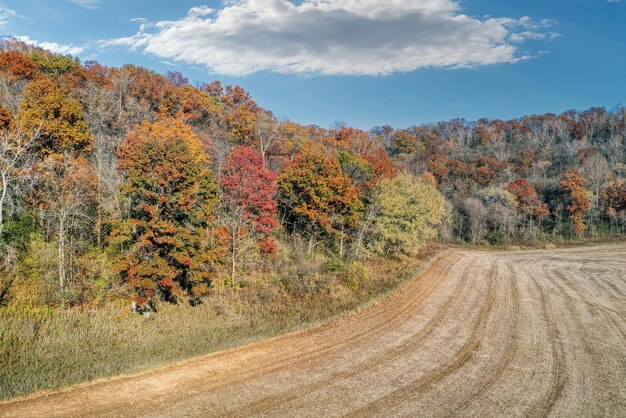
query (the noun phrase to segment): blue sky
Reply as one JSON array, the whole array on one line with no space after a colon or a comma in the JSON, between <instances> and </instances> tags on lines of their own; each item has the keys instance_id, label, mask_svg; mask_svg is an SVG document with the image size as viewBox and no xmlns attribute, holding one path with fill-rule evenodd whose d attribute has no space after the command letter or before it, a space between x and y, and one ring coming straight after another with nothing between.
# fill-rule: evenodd
<instances>
[{"instance_id":1,"label":"blue sky","mask_svg":"<svg viewBox=\"0 0 626 418\"><path fill-rule=\"evenodd\" d=\"M327 127L336 120L365 129L385 123L400 127L455 118L512 118L525 115L601 106L610 107L626 102L626 0L528 0L524 1L450 0L239 0L223 1L117 0L0 0L0 34L20 36L49 48L113 66L131 62L161 72L180 71L196 82L219 80L226 84L241 84L263 106L281 117Z\"/></svg>"}]
</instances>

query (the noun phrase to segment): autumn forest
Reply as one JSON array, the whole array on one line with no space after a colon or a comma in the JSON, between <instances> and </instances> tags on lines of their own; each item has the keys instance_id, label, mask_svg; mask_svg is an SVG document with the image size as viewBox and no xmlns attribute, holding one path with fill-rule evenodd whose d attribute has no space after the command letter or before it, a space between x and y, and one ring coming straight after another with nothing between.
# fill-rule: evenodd
<instances>
[{"instance_id":1,"label":"autumn forest","mask_svg":"<svg viewBox=\"0 0 626 418\"><path fill-rule=\"evenodd\" d=\"M626 223L626 108L600 109L523 117L515 120L456 120L401 129L384 126L365 132L339 123L328 129L281 120L259 106L243 88L215 82L193 85L180 73L158 74L130 64L116 69L51 53L13 40L4 40L0 52L0 305L16 305L65 307L106 304L110 300L133 299L136 312L151 312L163 303L198 305L216 289L240 289L253 272L279 270L305 259L322 258L321 272L409 254L429 241L477 245L500 245L572 240L624 234Z\"/></svg>"}]
</instances>

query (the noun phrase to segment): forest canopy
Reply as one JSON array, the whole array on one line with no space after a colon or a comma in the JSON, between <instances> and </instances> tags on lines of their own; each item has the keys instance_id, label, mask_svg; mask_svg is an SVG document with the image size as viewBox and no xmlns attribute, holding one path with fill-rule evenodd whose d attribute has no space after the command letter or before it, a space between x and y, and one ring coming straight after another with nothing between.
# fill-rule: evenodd
<instances>
[{"instance_id":1,"label":"forest canopy","mask_svg":"<svg viewBox=\"0 0 626 418\"><path fill-rule=\"evenodd\" d=\"M294 253L348 262L410 254L429 240L490 245L623 234L626 224L626 107L527 116L512 120L455 120L400 129L385 125L367 132L340 124L328 129L280 119L261 107L241 86L224 86L218 81L193 85L180 73L170 72L164 75L129 64L118 69L55 54L12 40L3 40L0 49L0 305L15 304L66 306L103 303L114 298L133 298L139 310L151 309L159 302L198 304L217 286L238 287L244 275L256 269L279 270Z\"/></svg>"}]
</instances>

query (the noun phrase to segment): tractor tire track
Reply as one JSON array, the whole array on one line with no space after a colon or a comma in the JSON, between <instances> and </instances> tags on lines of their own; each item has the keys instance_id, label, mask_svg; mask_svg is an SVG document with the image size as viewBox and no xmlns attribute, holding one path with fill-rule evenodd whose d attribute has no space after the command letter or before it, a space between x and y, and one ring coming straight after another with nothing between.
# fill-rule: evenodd
<instances>
[{"instance_id":1,"label":"tractor tire track","mask_svg":"<svg viewBox=\"0 0 626 418\"><path fill-rule=\"evenodd\" d=\"M154 370L0 402L0 417L185 416L460 416L580 416L603 415L626 416L626 272L626 243L585 248L504 252L451 251L433 261L416 279L382 302L349 317L319 327Z\"/></svg>"},{"instance_id":2,"label":"tractor tire track","mask_svg":"<svg viewBox=\"0 0 626 418\"><path fill-rule=\"evenodd\" d=\"M350 417L368 416L377 414L388 408L392 407L400 403L413 394L422 390L426 387L447 377L462 367L467 363L480 346L480 340L485 333L487 320L496 301L496 285L494 276L496 269L492 268L489 277L489 282L487 296L482 306L476 323L473 327L470 337L454 355L452 359L432 374L425 375L405 386L399 388L384 396L345 416Z\"/></svg>"},{"instance_id":3,"label":"tractor tire track","mask_svg":"<svg viewBox=\"0 0 626 418\"><path fill-rule=\"evenodd\" d=\"M467 284L468 276L471 272L469 268L464 271L461 279L457 285L454 292L437 313L425 326L422 330L399 345L381 355L375 356L367 359L351 369L331 374L328 378L314 382L304 386L297 387L292 390L279 395L262 399L243 408L240 408L229 412L240 417L256 410L269 410L277 406L323 387L330 385L334 382L350 378L374 368L389 362L413 349L432 333L447 314L454 303L458 301Z\"/></svg>"}]
</instances>

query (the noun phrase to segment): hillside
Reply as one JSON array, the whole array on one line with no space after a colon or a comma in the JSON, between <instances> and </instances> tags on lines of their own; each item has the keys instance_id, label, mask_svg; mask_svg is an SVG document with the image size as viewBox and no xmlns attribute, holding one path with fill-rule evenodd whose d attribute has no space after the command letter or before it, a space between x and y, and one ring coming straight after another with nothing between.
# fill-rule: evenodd
<instances>
[{"instance_id":1,"label":"hillside","mask_svg":"<svg viewBox=\"0 0 626 418\"><path fill-rule=\"evenodd\" d=\"M193 85L180 73L161 74L130 64L117 69L52 53L14 40L3 40L0 46L0 326L0 376L14 377L0 391L6 397L131 370L138 370L329 320L395 290L419 264L414 257L428 258L428 243L491 246L534 246L621 238L626 228L626 109L622 107L524 117L514 120L451 121L400 129L384 125L367 132L342 125L325 128L279 119L262 107L241 86L224 86L218 81ZM124 336L153 329L156 333L190 340L183 350L172 349L158 334L145 337L145 358L138 359ZM50 352L73 353L77 368L62 360L26 384L16 371L44 364ZM105 353L121 363L111 366L89 356L102 345L102 335L122 341ZM192 325L199 321L215 321L223 326L210 345L202 345L202 334L220 327L183 327L169 316Z\"/></svg>"},{"instance_id":2,"label":"hillside","mask_svg":"<svg viewBox=\"0 0 626 418\"><path fill-rule=\"evenodd\" d=\"M4 40L0 52L0 114L2 177L0 207L0 249L4 258L0 305L10 303L45 306L98 304L130 293L143 311L159 300L199 302L217 284L236 286L238 278L260 269L275 269L293 253L319 254L342 262L405 254L434 236L449 242L508 244L550 240L554 241L623 234L626 221L626 110L620 107L610 112L600 108L554 115L529 116L509 121L482 119L476 122L457 120L403 129L384 126L365 132L342 125L329 129L278 119L257 104L241 86L222 86L218 80L193 87L181 73L158 74L130 64L118 69L51 53L16 41ZM403 212L393 209L397 202L421 201ZM424 214L418 221L411 215L417 211Z\"/></svg>"}]
</instances>

